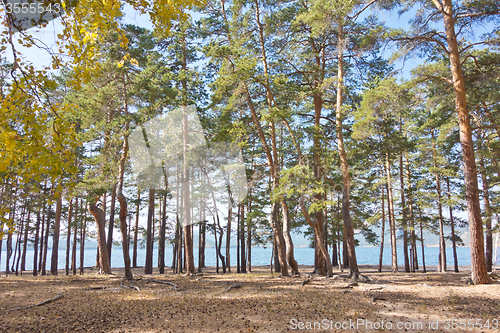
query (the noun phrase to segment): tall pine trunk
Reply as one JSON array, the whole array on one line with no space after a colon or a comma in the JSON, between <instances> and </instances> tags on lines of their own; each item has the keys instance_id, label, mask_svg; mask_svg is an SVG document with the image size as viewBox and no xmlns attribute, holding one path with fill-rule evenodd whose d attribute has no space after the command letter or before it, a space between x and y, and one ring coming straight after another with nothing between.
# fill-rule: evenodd
<instances>
[{"instance_id":1,"label":"tall pine trunk","mask_svg":"<svg viewBox=\"0 0 500 333\"><path fill-rule=\"evenodd\" d=\"M403 239L404 262L405 268L405 272L410 272L410 268L408 252L408 236L407 221L407 217L405 197L404 172L403 161L403 154L400 154L399 158L400 166L400 183L401 195L402 217Z\"/></svg>"},{"instance_id":2,"label":"tall pine trunk","mask_svg":"<svg viewBox=\"0 0 500 333\"><path fill-rule=\"evenodd\" d=\"M391 240L392 265L392 273L398 273L397 250L396 229L393 199L392 186L392 179L390 165L389 157L389 153L386 151L385 172L386 170L387 184L388 211L390 228Z\"/></svg>"},{"instance_id":3,"label":"tall pine trunk","mask_svg":"<svg viewBox=\"0 0 500 333\"><path fill-rule=\"evenodd\" d=\"M455 96L455 103L459 121L460 138L460 142L462 149L466 196L469 219L471 261L471 279L474 284L482 284L489 283L490 279L488 275L485 257L483 252L484 248L483 225L482 223L477 174L469 112L467 108L465 81L462 72L462 66L455 27L454 9L451 0L443 0L440 4L443 17L448 47L448 52Z\"/></svg>"},{"instance_id":4,"label":"tall pine trunk","mask_svg":"<svg viewBox=\"0 0 500 333\"><path fill-rule=\"evenodd\" d=\"M152 229L154 214L155 189L149 189L148 213L147 224L147 230L146 251L146 255L144 273L147 274L153 274L153 249L154 235Z\"/></svg>"}]
</instances>

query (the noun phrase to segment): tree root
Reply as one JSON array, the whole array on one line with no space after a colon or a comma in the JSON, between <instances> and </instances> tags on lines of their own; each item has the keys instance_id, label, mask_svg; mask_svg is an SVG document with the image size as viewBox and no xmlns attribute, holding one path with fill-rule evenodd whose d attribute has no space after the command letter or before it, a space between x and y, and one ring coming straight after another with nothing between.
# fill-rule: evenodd
<instances>
[{"instance_id":1,"label":"tree root","mask_svg":"<svg viewBox=\"0 0 500 333\"><path fill-rule=\"evenodd\" d=\"M147 283L153 282L156 283L169 285L173 287L175 291L182 291L182 289L179 289L177 285L175 283L167 281L157 280L151 279L146 282Z\"/></svg>"},{"instance_id":2,"label":"tree root","mask_svg":"<svg viewBox=\"0 0 500 333\"><path fill-rule=\"evenodd\" d=\"M241 284L235 283L229 287L220 294L230 291L232 289L241 288L242 286Z\"/></svg>"},{"instance_id":3,"label":"tree root","mask_svg":"<svg viewBox=\"0 0 500 333\"><path fill-rule=\"evenodd\" d=\"M8 310L9 311L22 310L44 305L51 303L58 300L62 299L65 296L61 293L60 293L55 296L56 297L51 298L39 303L32 305L15 308Z\"/></svg>"}]
</instances>

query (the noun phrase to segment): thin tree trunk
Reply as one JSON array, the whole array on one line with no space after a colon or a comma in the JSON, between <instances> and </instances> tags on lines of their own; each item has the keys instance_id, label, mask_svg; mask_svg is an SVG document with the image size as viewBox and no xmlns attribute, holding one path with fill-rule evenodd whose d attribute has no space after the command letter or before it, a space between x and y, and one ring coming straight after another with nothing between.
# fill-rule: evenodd
<instances>
[{"instance_id":1,"label":"thin tree trunk","mask_svg":"<svg viewBox=\"0 0 500 333\"><path fill-rule=\"evenodd\" d=\"M48 240L50 228L50 221L52 213L52 206L53 205L49 204L46 221L47 219L44 245L42 258L41 269L41 275L46 275L46 267L48 248Z\"/></svg>"},{"instance_id":2,"label":"thin tree trunk","mask_svg":"<svg viewBox=\"0 0 500 333\"><path fill-rule=\"evenodd\" d=\"M245 250L245 206L242 202L241 205L241 219L240 217L241 223L240 233L241 241L240 245L241 265L241 270L242 274L247 272L247 268Z\"/></svg>"},{"instance_id":3,"label":"thin tree trunk","mask_svg":"<svg viewBox=\"0 0 500 333\"><path fill-rule=\"evenodd\" d=\"M134 236L133 255L133 267L135 268L139 267L137 265L137 259L138 239L139 220L140 208L140 188L138 188L137 191L137 198L135 220Z\"/></svg>"},{"instance_id":4,"label":"thin tree trunk","mask_svg":"<svg viewBox=\"0 0 500 333\"><path fill-rule=\"evenodd\" d=\"M423 229L423 223L421 207L419 205L420 228L420 237L421 241L422 257L423 273L426 273L425 256L424 248L425 248L424 244Z\"/></svg>"},{"instance_id":5,"label":"thin tree trunk","mask_svg":"<svg viewBox=\"0 0 500 333\"><path fill-rule=\"evenodd\" d=\"M26 222L24 233L23 242L23 248L21 260L21 272L26 270L25 264L26 262L26 256L28 239L28 235L30 222L31 214L30 206L28 204L28 216Z\"/></svg>"},{"instance_id":6,"label":"thin tree trunk","mask_svg":"<svg viewBox=\"0 0 500 333\"><path fill-rule=\"evenodd\" d=\"M33 269L32 273L34 277L38 275L38 268L37 263L38 265L39 241L39 235L41 218L40 211L41 210L37 209L37 214L36 219L34 247L33 265ZM1 238L0 240L0 254L2 249L1 242ZM0 255L0 260L1 258L1 253Z\"/></svg>"},{"instance_id":7,"label":"thin tree trunk","mask_svg":"<svg viewBox=\"0 0 500 333\"><path fill-rule=\"evenodd\" d=\"M385 184L381 183L382 204L382 216L381 235L380 250L379 259L379 263L378 272L382 272L383 252L384 247L385 229L385 200L384 189L384 185ZM383 178L383 174L382 172L382 176Z\"/></svg>"},{"instance_id":8,"label":"thin tree trunk","mask_svg":"<svg viewBox=\"0 0 500 333\"><path fill-rule=\"evenodd\" d=\"M483 196L485 215L486 239L486 263L487 271L490 272L492 271L492 257L493 253L492 242L492 225L491 221L492 211L490 203L489 186L483 156L480 150L478 150L479 159L479 163L482 181L483 187Z\"/></svg>"},{"instance_id":9,"label":"thin tree trunk","mask_svg":"<svg viewBox=\"0 0 500 333\"><path fill-rule=\"evenodd\" d=\"M146 256L144 274L153 274L153 248L154 236L152 233L152 228L154 216L154 207L155 193L155 189L149 189L148 213L147 226L147 233L146 252Z\"/></svg>"},{"instance_id":10,"label":"thin tree trunk","mask_svg":"<svg viewBox=\"0 0 500 333\"><path fill-rule=\"evenodd\" d=\"M46 203L44 200L43 202L42 218L40 228L41 226L40 244L38 258L37 257L38 263L38 271L40 274L41 270L42 262L44 246L45 234L44 235L45 229L45 222L46 218L48 219L46 212Z\"/></svg>"},{"instance_id":11,"label":"thin tree trunk","mask_svg":"<svg viewBox=\"0 0 500 333\"><path fill-rule=\"evenodd\" d=\"M442 210L442 199L441 190L440 177L438 172L437 157L437 151L435 139L435 130L432 130L431 133L432 138L433 156L433 164L435 171L436 190L438 198L438 206L439 228L439 234L440 254L438 267L437 272L446 272L447 267L446 264L446 248L444 236L444 222Z\"/></svg>"},{"instance_id":12,"label":"thin tree trunk","mask_svg":"<svg viewBox=\"0 0 500 333\"><path fill-rule=\"evenodd\" d=\"M110 206L110 214L108 227L107 242L107 246L110 264L111 266L111 254L113 242L114 220L115 213L116 195L117 195L116 191L116 184L115 184L112 189L111 201Z\"/></svg>"},{"instance_id":13,"label":"thin tree trunk","mask_svg":"<svg viewBox=\"0 0 500 333\"><path fill-rule=\"evenodd\" d=\"M126 197L124 196L123 191L125 168L126 168L125 164L128 156L129 148L128 137L129 123L125 122L123 134L122 151L121 157L119 163L119 170L118 189L116 185L113 189L113 193L110 218L110 223L108 235L108 248L111 249L112 241L113 237L109 235L113 233L114 221L115 195L117 197L120 205L119 220L120 218L120 229L122 241L122 248L125 270L125 279L129 280L133 280L133 275L131 269L131 263L129 249L129 242L127 222L127 213L128 209ZM128 115L128 99L125 79L125 75L122 76L123 94L123 112ZM109 256L112 254L109 251Z\"/></svg>"},{"instance_id":14,"label":"thin tree trunk","mask_svg":"<svg viewBox=\"0 0 500 333\"><path fill-rule=\"evenodd\" d=\"M455 272L459 272L457 255L456 246L456 239L452 209L451 200L451 194L449 177L446 178L447 184L448 198L449 204L449 208L451 227L452 246L453 248L454 266L454 270Z\"/></svg>"},{"instance_id":15,"label":"thin tree trunk","mask_svg":"<svg viewBox=\"0 0 500 333\"><path fill-rule=\"evenodd\" d=\"M290 221L288 204L284 201L281 201L282 216L283 226L283 234L286 246L286 252L287 260L291 270L291 275L298 275L299 271L298 264L294 257L294 248L292 239L290 233L291 226L290 225Z\"/></svg>"},{"instance_id":16,"label":"thin tree trunk","mask_svg":"<svg viewBox=\"0 0 500 333\"><path fill-rule=\"evenodd\" d=\"M388 196L388 210L390 227L391 241L392 263L392 273L398 273L397 250L396 230L395 221L394 210L392 190L392 180L390 167L389 154L390 153L386 152L386 169L387 185L386 185Z\"/></svg>"},{"instance_id":17,"label":"thin tree trunk","mask_svg":"<svg viewBox=\"0 0 500 333\"><path fill-rule=\"evenodd\" d=\"M230 249L231 235L232 215L232 206L231 197L229 194L230 201L229 203L228 216L226 232L226 256L227 272L231 274L230 255Z\"/></svg>"},{"instance_id":18,"label":"thin tree trunk","mask_svg":"<svg viewBox=\"0 0 500 333\"><path fill-rule=\"evenodd\" d=\"M402 215L403 221L402 219L403 237L403 244L404 258L405 272L410 272L410 268L408 252L408 239L407 220L407 216L405 198L405 191L403 167L403 154L400 154L400 181L401 197Z\"/></svg>"},{"instance_id":19,"label":"thin tree trunk","mask_svg":"<svg viewBox=\"0 0 500 333\"><path fill-rule=\"evenodd\" d=\"M53 241L51 261L51 275L58 275L58 251L59 239L60 225L62 210L62 194L60 193L56 203L56 213L53 230Z\"/></svg>"},{"instance_id":20,"label":"thin tree trunk","mask_svg":"<svg viewBox=\"0 0 500 333\"><path fill-rule=\"evenodd\" d=\"M409 216L410 237L412 262L411 272L415 272L418 268L418 259L416 243L416 239L415 226L413 208L413 193L411 184L410 169L410 164L407 155L406 162L406 166L408 186L409 192L408 196Z\"/></svg>"},{"instance_id":21,"label":"thin tree trunk","mask_svg":"<svg viewBox=\"0 0 500 333\"><path fill-rule=\"evenodd\" d=\"M65 275L67 276L69 275L70 265L70 256L71 236L71 230L72 224L71 226L72 221L73 209L73 202L72 197L69 202L68 222L67 231L66 254Z\"/></svg>"},{"instance_id":22,"label":"thin tree trunk","mask_svg":"<svg viewBox=\"0 0 500 333\"><path fill-rule=\"evenodd\" d=\"M85 210L81 228L80 241L80 275L84 275L84 252L85 248L86 230L86 226L87 210ZM82 207L83 205L83 200L82 202Z\"/></svg>"},{"instance_id":23,"label":"thin tree trunk","mask_svg":"<svg viewBox=\"0 0 500 333\"><path fill-rule=\"evenodd\" d=\"M455 24L454 9L451 0L443 0L440 4L443 17L448 47L448 52L455 95L455 103L459 121L460 137L460 141L462 149L466 196L469 216L470 245L471 255L471 279L474 284L480 284L491 283L487 270L486 262L484 252L483 224L482 224L477 173L469 114L466 97L465 82L462 72L462 67L458 45L457 36L455 32Z\"/></svg>"},{"instance_id":24,"label":"thin tree trunk","mask_svg":"<svg viewBox=\"0 0 500 333\"><path fill-rule=\"evenodd\" d=\"M76 257L77 241L78 225L77 221L78 213L78 197L76 197L75 200L75 218L73 224L73 241L72 248L71 265L72 275L76 275Z\"/></svg>"}]
</instances>

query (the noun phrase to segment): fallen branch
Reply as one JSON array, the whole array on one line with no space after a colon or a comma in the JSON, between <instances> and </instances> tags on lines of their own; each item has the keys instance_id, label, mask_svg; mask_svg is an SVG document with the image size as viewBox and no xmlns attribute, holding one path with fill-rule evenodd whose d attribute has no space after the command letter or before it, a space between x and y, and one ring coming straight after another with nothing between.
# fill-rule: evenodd
<instances>
[{"instance_id":1,"label":"fallen branch","mask_svg":"<svg viewBox=\"0 0 500 333\"><path fill-rule=\"evenodd\" d=\"M120 282L121 286L121 287L126 288L134 289L140 292L141 291L139 287L134 285L135 281L136 280L132 280L132 282L131 286L127 286L123 284L123 280Z\"/></svg>"},{"instance_id":2,"label":"fallen branch","mask_svg":"<svg viewBox=\"0 0 500 333\"><path fill-rule=\"evenodd\" d=\"M84 288L82 289L86 291L91 290L103 290L108 288L105 286L100 286L98 287L90 287Z\"/></svg>"},{"instance_id":3,"label":"fallen branch","mask_svg":"<svg viewBox=\"0 0 500 333\"><path fill-rule=\"evenodd\" d=\"M175 288L173 289L176 291L182 291L182 290L178 288L178 287L175 283L167 281L157 280L151 279L146 282L147 283L153 282L156 283L169 285Z\"/></svg>"},{"instance_id":4,"label":"fallen branch","mask_svg":"<svg viewBox=\"0 0 500 333\"><path fill-rule=\"evenodd\" d=\"M380 296L376 296L372 298L372 303L378 300L385 301L386 301L386 299Z\"/></svg>"},{"instance_id":5,"label":"fallen branch","mask_svg":"<svg viewBox=\"0 0 500 333\"><path fill-rule=\"evenodd\" d=\"M314 279L311 278L307 278L309 279L305 279L302 283L301 286L303 286L309 283Z\"/></svg>"},{"instance_id":6,"label":"fallen branch","mask_svg":"<svg viewBox=\"0 0 500 333\"><path fill-rule=\"evenodd\" d=\"M230 291L232 289L241 288L242 285L240 284L233 284L233 285L229 287L221 293L224 293Z\"/></svg>"},{"instance_id":7,"label":"fallen branch","mask_svg":"<svg viewBox=\"0 0 500 333\"><path fill-rule=\"evenodd\" d=\"M44 305L48 304L61 299L64 297L62 293L60 293L55 296L56 297L51 298L39 303L32 305L15 308L8 310L9 311L22 310Z\"/></svg>"}]
</instances>

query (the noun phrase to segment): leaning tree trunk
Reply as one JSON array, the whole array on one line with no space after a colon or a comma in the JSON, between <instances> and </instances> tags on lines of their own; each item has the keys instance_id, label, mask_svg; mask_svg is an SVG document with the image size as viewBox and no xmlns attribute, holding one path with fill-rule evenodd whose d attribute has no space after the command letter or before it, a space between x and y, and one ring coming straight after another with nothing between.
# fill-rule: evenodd
<instances>
[{"instance_id":1,"label":"leaning tree trunk","mask_svg":"<svg viewBox=\"0 0 500 333\"><path fill-rule=\"evenodd\" d=\"M97 234L98 247L99 255L99 274L111 274L111 270L107 248L105 232L105 215L104 211L97 206L98 197L88 203L88 208L89 212L93 215L95 222L96 220Z\"/></svg>"},{"instance_id":2,"label":"leaning tree trunk","mask_svg":"<svg viewBox=\"0 0 500 333\"><path fill-rule=\"evenodd\" d=\"M487 270L486 262L484 252L483 224L482 223L477 176L477 170L476 166L470 121L470 116L467 106L465 82L462 72L462 67L455 28L455 24L454 9L451 0L442 0L441 8L437 7L442 11L447 40L451 71L455 96L455 103L459 121L460 139L462 150L463 159L464 179L469 220L471 262L471 279L474 284L480 284L491 283Z\"/></svg>"},{"instance_id":3,"label":"leaning tree trunk","mask_svg":"<svg viewBox=\"0 0 500 333\"><path fill-rule=\"evenodd\" d=\"M62 194L60 194L57 200L56 205L56 213L53 230L53 241L51 261L51 275L58 275L58 251L59 239L60 225L62 210Z\"/></svg>"}]
</instances>

